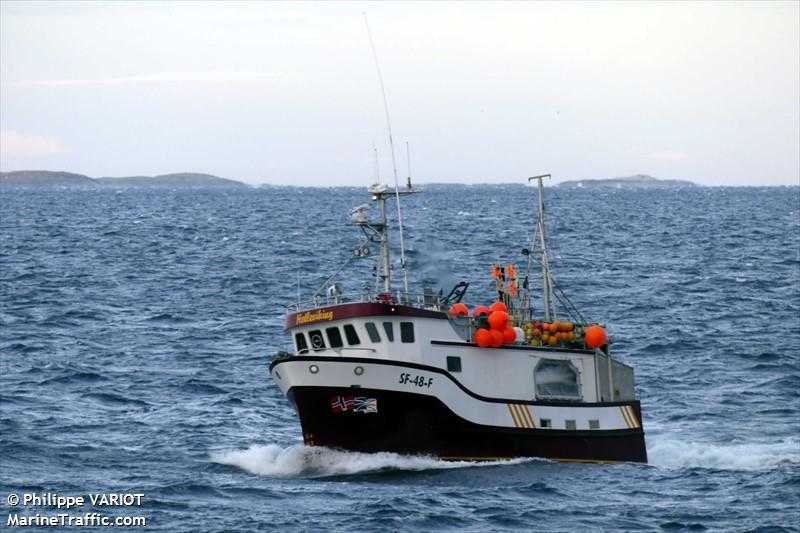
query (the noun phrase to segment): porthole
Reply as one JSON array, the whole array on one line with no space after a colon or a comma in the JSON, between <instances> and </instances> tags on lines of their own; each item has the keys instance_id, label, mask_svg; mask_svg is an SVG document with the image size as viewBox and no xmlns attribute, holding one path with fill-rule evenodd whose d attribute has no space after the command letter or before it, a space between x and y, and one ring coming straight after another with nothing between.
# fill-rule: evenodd
<instances>
[{"instance_id":1,"label":"porthole","mask_svg":"<svg viewBox=\"0 0 800 533\"><path fill-rule=\"evenodd\" d=\"M309 366L309 372L313 374L317 374L319 372L319 368L317 365L313 365L313 364Z\"/></svg>"},{"instance_id":2,"label":"porthole","mask_svg":"<svg viewBox=\"0 0 800 533\"><path fill-rule=\"evenodd\" d=\"M354 369L354 374L358 376L360 376L364 374L364 368L360 366L356 366Z\"/></svg>"}]
</instances>

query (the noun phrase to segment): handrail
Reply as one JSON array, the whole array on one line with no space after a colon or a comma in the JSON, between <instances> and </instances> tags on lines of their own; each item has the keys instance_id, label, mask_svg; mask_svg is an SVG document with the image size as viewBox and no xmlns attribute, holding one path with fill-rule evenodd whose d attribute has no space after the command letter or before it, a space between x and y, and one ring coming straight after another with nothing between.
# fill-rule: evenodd
<instances>
[{"instance_id":1,"label":"handrail","mask_svg":"<svg viewBox=\"0 0 800 533\"><path fill-rule=\"evenodd\" d=\"M292 313L347 303L382 302L381 297L387 297L391 303L402 305L412 305L430 309L441 310L442 307L436 295L427 293L404 293L399 291L390 295L381 293L374 293L370 291L355 292L327 295L318 294L307 300L285 305L287 313Z\"/></svg>"}]
</instances>

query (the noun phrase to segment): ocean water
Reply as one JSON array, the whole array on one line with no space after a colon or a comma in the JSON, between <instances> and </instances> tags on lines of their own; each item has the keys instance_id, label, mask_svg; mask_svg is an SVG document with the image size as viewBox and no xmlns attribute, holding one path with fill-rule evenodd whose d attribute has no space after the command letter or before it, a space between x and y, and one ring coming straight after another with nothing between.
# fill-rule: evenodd
<instances>
[{"instance_id":1,"label":"ocean water","mask_svg":"<svg viewBox=\"0 0 800 533\"><path fill-rule=\"evenodd\" d=\"M90 493L142 493L140 507L81 507L68 513L147 517L147 531L512 531L799 531L800 510L800 188L547 189L547 220L555 279L584 314L607 325L615 354L635 368L650 465L563 464L535 459L477 465L387 454L366 455L304 446L296 416L266 372L272 356L290 343L282 329L284 305L312 292L350 255L358 234L348 222L350 209L368 200L364 188L269 188L248 190L2 189L0 198L0 520L6 528L9 513L55 515L56 508L8 505L8 494L41 493L86 497ZM472 282L465 301L471 306L492 301L489 265L495 261L523 266L520 250L531 237L535 190L521 186L432 186L407 201L404 216L412 286L450 287L462 279ZM347 292L364 289L373 263L368 260L344 272L339 281Z\"/></svg>"}]
</instances>

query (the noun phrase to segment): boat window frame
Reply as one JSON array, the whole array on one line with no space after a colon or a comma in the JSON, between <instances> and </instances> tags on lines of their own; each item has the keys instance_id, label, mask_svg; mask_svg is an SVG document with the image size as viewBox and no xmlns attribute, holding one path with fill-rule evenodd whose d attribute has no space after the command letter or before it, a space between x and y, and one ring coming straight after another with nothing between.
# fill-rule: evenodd
<instances>
[{"instance_id":1,"label":"boat window frame","mask_svg":"<svg viewBox=\"0 0 800 533\"><path fill-rule=\"evenodd\" d=\"M309 353L309 346L304 333L302 332L297 332L294 336L296 352L299 356L299 354Z\"/></svg>"},{"instance_id":2,"label":"boat window frame","mask_svg":"<svg viewBox=\"0 0 800 533\"><path fill-rule=\"evenodd\" d=\"M360 338L355 328L352 324L344 324L343 327L348 346L356 346L361 344Z\"/></svg>"},{"instance_id":3,"label":"boat window frame","mask_svg":"<svg viewBox=\"0 0 800 533\"><path fill-rule=\"evenodd\" d=\"M376 343L381 343L381 338L378 329L374 322L369 321L364 324L366 330L371 342Z\"/></svg>"},{"instance_id":4,"label":"boat window frame","mask_svg":"<svg viewBox=\"0 0 800 533\"><path fill-rule=\"evenodd\" d=\"M309 331L308 335L311 342L311 349L316 352L320 351L324 351L326 349L325 340L321 330L318 329ZM314 340L315 335L320 339L321 345L315 347Z\"/></svg>"},{"instance_id":5,"label":"boat window frame","mask_svg":"<svg viewBox=\"0 0 800 533\"><path fill-rule=\"evenodd\" d=\"M386 334L386 336L389 342L394 342L394 330L393 328L394 322L390 321L384 321L383 323L383 327Z\"/></svg>"},{"instance_id":6,"label":"boat window frame","mask_svg":"<svg viewBox=\"0 0 800 533\"><path fill-rule=\"evenodd\" d=\"M460 356L446 356L446 363L448 372L454 373L458 372L462 372L462 362Z\"/></svg>"},{"instance_id":7,"label":"boat window frame","mask_svg":"<svg viewBox=\"0 0 800 533\"><path fill-rule=\"evenodd\" d=\"M537 399L558 400L580 402L584 401L581 379L581 373L579 369L571 360L565 359L542 358L537 362L533 372L534 388ZM540 385L537 381L537 374L543 365L549 365L566 367L575 375L575 384L577 391L577 395L555 394L544 393L540 391Z\"/></svg>"},{"instance_id":8,"label":"boat window frame","mask_svg":"<svg viewBox=\"0 0 800 533\"><path fill-rule=\"evenodd\" d=\"M325 328L325 333L328 339L329 346L333 349L338 349L344 347L344 340L342 336L341 332L338 326L333 326Z\"/></svg>"},{"instance_id":9,"label":"boat window frame","mask_svg":"<svg viewBox=\"0 0 800 533\"><path fill-rule=\"evenodd\" d=\"M402 321L400 323L401 343L414 343L415 341L414 322L408 321Z\"/></svg>"}]
</instances>

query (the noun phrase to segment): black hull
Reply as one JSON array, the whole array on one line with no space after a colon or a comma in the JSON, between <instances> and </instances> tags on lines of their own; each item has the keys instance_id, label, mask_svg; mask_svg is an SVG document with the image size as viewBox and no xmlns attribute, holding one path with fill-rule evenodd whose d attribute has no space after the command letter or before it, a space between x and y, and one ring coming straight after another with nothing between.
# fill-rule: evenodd
<instances>
[{"instance_id":1,"label":"black hull","mask_svg":"<svg viewBox=\"0 0 800 533\"><path fill-rule=\"evenodd\" d=\"M298 411L306 444L363 452L388 452L429 455L446 459L469 460L485 460L522 457L539 457L557 460L608 462L647 462L643 429L617 430L571 430L515 428L479 425L462 419L435 397L417 394L382 390L327 387L292 387L288 392L288 398ZM378 412L355 412L351 410L334 410L331 406L332 397L351 396L355 393L359 396L377 398ZM638 401L629 403L641 421L640 405Z\"/></svg>"}]
</instances>

